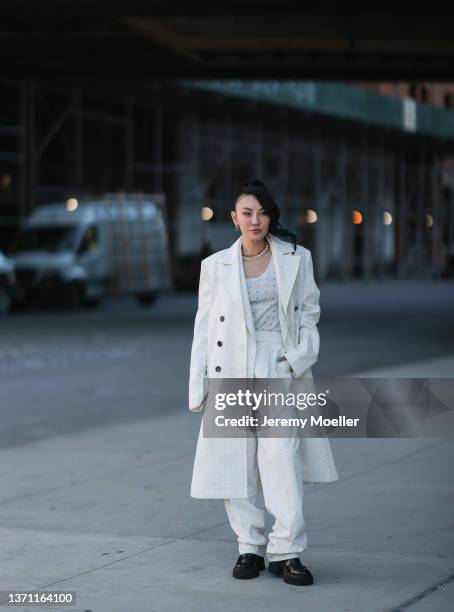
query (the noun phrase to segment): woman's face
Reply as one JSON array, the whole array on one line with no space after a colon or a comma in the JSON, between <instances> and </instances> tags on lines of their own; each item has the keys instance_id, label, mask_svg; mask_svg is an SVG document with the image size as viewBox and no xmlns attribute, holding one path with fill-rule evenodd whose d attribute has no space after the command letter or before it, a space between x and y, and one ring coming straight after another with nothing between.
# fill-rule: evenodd
<instances>
[{"instance_id":1,"label":"woman's face","mask_svg":"<svg viewBox=\"0 0 454 612\"><path fill-rule=\"evenodd\" d=\"M255 196L249 195L243 195L236 201L235 210L231 212L232 219L235 225L238 225L243 236L251 240L260 240L264 238L268 232L270 222L270 218L265 211Z\"/></svg>"}]
</instances>

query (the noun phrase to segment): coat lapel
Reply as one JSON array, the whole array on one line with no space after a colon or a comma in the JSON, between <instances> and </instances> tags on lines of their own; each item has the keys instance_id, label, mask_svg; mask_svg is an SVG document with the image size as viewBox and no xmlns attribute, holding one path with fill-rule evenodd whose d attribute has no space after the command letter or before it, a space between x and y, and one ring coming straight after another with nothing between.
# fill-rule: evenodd
<instances>
[{"instance_id":1,"label":"coat lapel","mask_svg":"<svg viewBox=\"0 0 454 612\"><path fill-rule=\"evenodd\" d=\"M276 269L276 273L279 290L280 305L284 315L286 317L287 310L290 297L295 282L299 267L301 256L295 252L293 255L293 249L292 245L271 235L271 247Z\"/></svg>"},{"instance_id":2,"label":"coat lapel","mask_svg":"<svg viewBox=\"0 0 454 612\"><path fill-rule=\"evenodd\" d=\"M251 335L255 338L255 331L241 254L242 235L240 236L230 248L226 249L223 256L218 262L217 273L220 280L224 285L232 302L244 317L245 323ZM279 315L283 340L286 340L288 328L287 323L287 307L297 274L301 257L296 252L293 256L292 245L273 236L268 234L273 257L279 291Z\"/></svg>"},{"instance_id":3,"label":"coat lapel","mask_svg":"<svg viewBox=\"0 0 454 612\"><path fill-rule=\"evenodd\" d=\"M246 325L250 333L255 337L255 333L253 320L246 283L241 255L242 236L240 236L231 247L227 249L218 263L217 272L219 279L224 286L232 302L238 310L243 316Z\"/></svg>"}]
</instances>

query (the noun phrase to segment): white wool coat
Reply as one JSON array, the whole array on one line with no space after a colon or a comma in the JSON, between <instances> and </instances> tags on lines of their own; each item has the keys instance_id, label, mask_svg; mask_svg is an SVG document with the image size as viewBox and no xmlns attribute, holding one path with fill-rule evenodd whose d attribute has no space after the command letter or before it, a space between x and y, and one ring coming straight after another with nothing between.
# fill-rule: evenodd
<instances>
[{"instance_id":1,"label":"white wool coat","mask_svg":"<svg viewBox=\"0 0 454 612\"><path fill-rule=\"evenodd\" d=\"M195 319L191 356L189 382L189 411L203 412L195 455L190 496L197 498L247 498L247 438L211 438L203 436L203 413L206 388L204 394L204 378L253 378L256 352L255 332L241 255L242 235L231 247L212 254L201 262L198 307ZM319 291L314 279L311 252L298 244L295 254L291 244L268 233L276 273L279 295L279 318L286 359L293 371L293 377L300 380L312 378L311 366L317 361L319 350L319 333L317 329L320 314ZM304 478L302 482L311 483L333 482L339 478L328 437L303 437L300 444Z\"/></svg>"}]
</instances>

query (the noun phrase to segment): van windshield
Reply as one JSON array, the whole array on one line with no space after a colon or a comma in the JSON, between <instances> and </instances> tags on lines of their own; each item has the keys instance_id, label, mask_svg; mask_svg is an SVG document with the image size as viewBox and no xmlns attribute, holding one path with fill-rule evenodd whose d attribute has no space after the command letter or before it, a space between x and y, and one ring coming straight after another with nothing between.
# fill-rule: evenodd
<instances>
[{"instance_id":1,"label":"van windshield","mask_svg":"<svg viewBox=\"0 0 454 612\"><path fill-rule=\"evenodd\" d=\"M16 251L30 251L35 250L53 252L73 251L77 248L78 226L59 226L32 228L25 229L20 235L14 250Z\"/></svg>"}]
</instances>

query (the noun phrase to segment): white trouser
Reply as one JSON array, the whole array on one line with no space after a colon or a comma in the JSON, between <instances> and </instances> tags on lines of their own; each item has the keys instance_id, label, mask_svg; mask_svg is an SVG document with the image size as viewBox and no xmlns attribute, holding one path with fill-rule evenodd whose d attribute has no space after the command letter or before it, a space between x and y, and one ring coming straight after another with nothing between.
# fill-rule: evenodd
<instances>
[{"instance_id":1,"label":"white trouser","mask_svg":"<svg viewBox=\"0 0 454 612\"><path fill-rule=\"evenodd\" d=\"M307 539L303 511L303 474L299 447L300 437L276 438L252 436L247 438L248 472L248 498L224 499L226 510L231 527L236 534L239 545L239 554L252 553L264 556L266 552L269 561L277 561L297 557L307 548ZM286 362L276 363L277 357L282 354L282 341L281 334L276 332L256 332L256 349L255 378L286 377ZM264 533L265 519L265 508L261 507L257 502L259 492L258 483L260 477L266 510L276 518L268 539L268 544Z\"/></svg>"}]
</instances>

